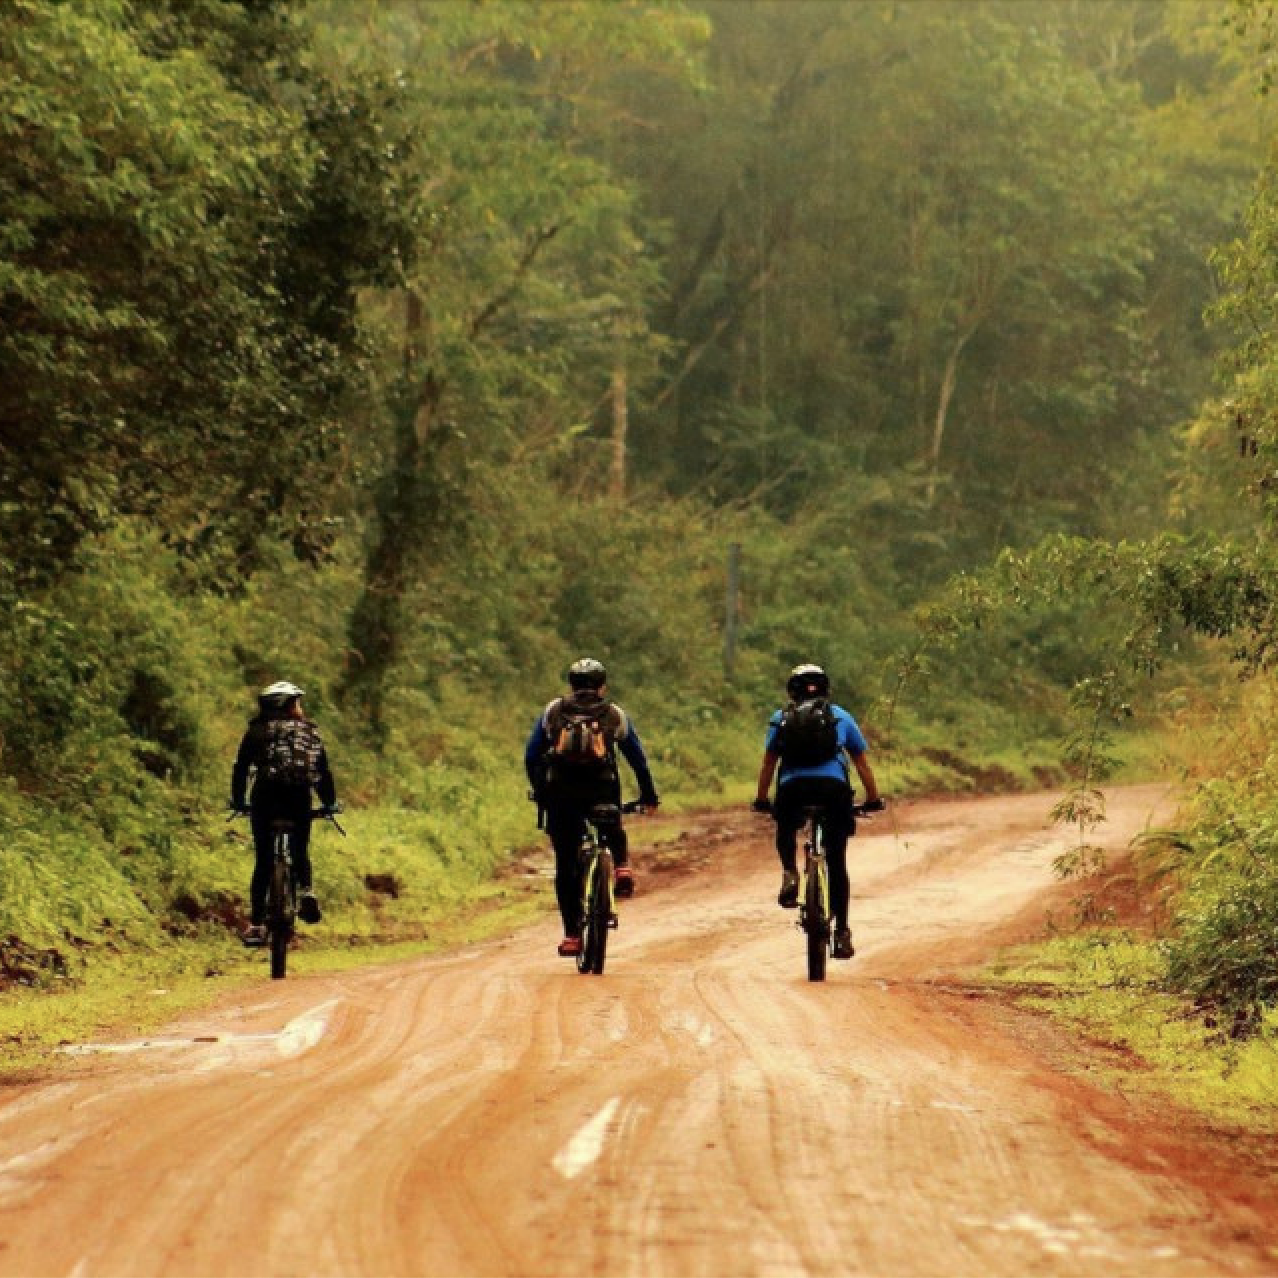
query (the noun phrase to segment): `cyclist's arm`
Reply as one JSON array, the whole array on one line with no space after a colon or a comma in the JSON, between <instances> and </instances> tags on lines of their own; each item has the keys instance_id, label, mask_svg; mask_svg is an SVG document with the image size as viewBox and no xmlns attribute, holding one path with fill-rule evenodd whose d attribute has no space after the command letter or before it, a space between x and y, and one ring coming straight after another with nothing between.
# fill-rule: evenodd
<instances>
[{"instance_id":1,"label":"cyclist's arm","mask_svg":"<svg viewBox=\"0 0 1278 1278\"><path fill-rule=\"evenodd\" d=\"M325 750L322 746L317 762L319 777L316 783L317 796L324 807L335 807L337 802L336 788Z\"/></svg>"},{"instance_id":2,"label":"cyclist's arm","mask_svg":"<svg viewBox=\"0 0 1278 1278\"><path fill-rule=\"evenodd\" d=\"M253 760L253 742L251 733L245 733L240 745L232 772L230 801L233 808L239 809L245 805L249 773Z\"/></svg>"},{"instance_id":3,"label":"cyclist's arm","mask_svg":"<svg viewBox=\"0 0 1278 1278\"><path fill-rule=\"evenodd\" d=\"M866 802L876 802L880 797L877 782L870 764L864 751L852 755L851 759L866 792Z\"/></svg>"},{"instance_id":4,"label":"cyclist's arm","mask_svg":"<svg viewBox=\"0 0 1278 1278\"><path fill-rule=\"evenodd\" d=\"M770 794L773 778L779 762L779 755L769 750L765 750L760 767L757 785L756 800L760 802L767 802Z\"/></svg>"},{"instance_id":5,"label":"cyclist's arm","mask_svg":"<svg viewBox=\"0 0 1278 1278\"><path fill-rule=\"evenodd\" d=\"M657 794L644 748L637 732L632 725L627 725L627 731L617 739L617 744L623 756L633 770L639 790L641 803L647 802L654 807Z\"/></svg>"},{"instance_id":6,"label":"cyclist's arm","mask_svg":"<svg viewBox=\"0 0 1278 1278\"><path fill-rule=\"evenodd\" d=\"M544 715L537 719L536 723L526 742L524 759L526 772L530 784L535 787L539 783L542 760L549 745L549 737L546 731Z\"/></svg>"}]
</instances>

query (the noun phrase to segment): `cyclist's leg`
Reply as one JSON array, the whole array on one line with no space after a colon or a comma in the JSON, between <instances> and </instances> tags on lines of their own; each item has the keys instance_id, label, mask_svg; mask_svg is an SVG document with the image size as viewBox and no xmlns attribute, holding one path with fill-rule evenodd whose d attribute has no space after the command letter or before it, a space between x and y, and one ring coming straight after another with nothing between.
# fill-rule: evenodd
<instances>
[{"instance_id":1,"label":"cyclist's leg","mask_svg":"<svg viewBox=\"0 0 1278 1278\"><path fill-rule=\"evenodd\" d=\"M598 786L591 798L591 806L608 805L617 807L617 815L614 821L598 824L601 841L612 854L615 868L627 867L629 861L628 836L624 828L620 811L622 800L620 779L614 774L605 778Z\"/></svg>"},{"instance_id":2,"label":"cyclist's leg","mask_svg":"<svg viewBox=\"0 0 1278 1278\"><path fill-rule=\"evenodd\" d=\"M805 778L795 778L778 787L773 807L775 822L775 846L784 871L797 874L797 835L804 822L803 809L807 802Z\"/></svg>"},{"instance_id":3,"label":"cyclist's leg","mask_svg":"<svg viewBox=\"0 0 1278 1278\"><path fill-rule=\"evenodd\" d=\"M804 822L805 788L802 778L790 780L778 787L773 809L776 824L775 845L783 869L781 885L777 897L778 905L788 909L797 907L800 886L797 864L797 850L798 832Z\"/></svg>"},{"instance_id":4,"label":"cyclist's leg","mask_svg":"<svg viewBox=\"0 0 1278 1278\"><path fill-rule=\"evenodd\" d=\"M629 862L628 835L619 816L614 822L601 822L598 826L601 840L612 854L615 867L619 868L627 866Z\"/></svg>"},{"instance_id":5,"label":"cyclist's leg","mask_svg":"<svg viewBox=\"0 0 1278 1278\"><path fill-rule=\"evenodd\" d=\"M250 820L255 849L255 862L250 884L250 921L253 926L260 926L265 922L267 897L273 866L273 835L271 824L275 814L271 808L254 806L251 811Z\"/></svg>"},{"instance_id":6,"label":"cyclist's leg","mask_svg":"<svg viewBox=\"0 0 1278 1278\"><path fill-rule=\"evenodd\" d=\"M846 783L832 779L821 779L821 803L824 810L821 821L829 878L831 911L837 929L847 929L850 887L846 856L848 840L852 829L850 788Z\"/></svg>"},{"instance_id":7,"label":"cyclist's leg","mask_svg":"<svg viewBox=\"0 0 1278 1278\"><path fill-rule=\"evenodd\" d=\"M581 931L581 873L578 861L579 851L585 827L584 815L579 805L551 795L547 797L546 816L546 830L551 841L555 856L555 890L565 936L579 936Z\"/></svg>"},{"instance_id":8,"label":"cyclist's leg","mask_svg":"<svg viewBox=\"0 0 1278 1278\"><path fill-rule=\"evenodd\" d=\"M618 808L618 814L615 820L608 822L599 822L598 827L601 841L612 855L616 895L624 899L631 898L635 889L635 877L630 864L628 845L628 835L625 829Z\"/></svg>"},{"instance_id":9,"label":"cyclist's leg","mask_svg":"<svg viewBox=\"0 0 1278 1278\"><path fill-rule=\"evenodd\" d=\"M312 821L310 813L310 803L308 794L304 807L300 805L293 815L294 827L292 842L292 856L295 882L299 893L307 893L312 889L313 872L309 849Z\"/></svg>"}]
</instances>

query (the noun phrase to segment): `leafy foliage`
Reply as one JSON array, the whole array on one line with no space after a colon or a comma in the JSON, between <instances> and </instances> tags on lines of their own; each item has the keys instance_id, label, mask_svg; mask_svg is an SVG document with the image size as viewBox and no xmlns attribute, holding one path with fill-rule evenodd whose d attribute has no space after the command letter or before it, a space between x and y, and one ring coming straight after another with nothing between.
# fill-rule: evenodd
<instances>
[{"instance_id":1,"label":"leafy foliage","mask_svg":"<svg viewBox=\"0 0 1278 1278\"><path fill-rule=\"evenodd\" d=\"M379 139L337 134L334 99L321 82L288 81L284 66L248 94L202 52L213 45L227 62L239 58L249 11L236 5L204 5L211 29L133 7L117 0L99 6L19 0L0 15L0 110L4 143L0 165L0 388L0 533L19 579L40 579L59 569L79 539L130 513L156 520L186 552L215 554L223 571L243 574L264 531L295 529L307 518L307 488L335 475L334 416L358 369L352 325L354 288L388 272L388 244L403 241L378 188ZM329 185L338 179L360 210L344 207ZM199 48L181 43L181 33L199 30ZM370 168L362 182L351 181L361 162Z\"/></svg>"}]
</instances>

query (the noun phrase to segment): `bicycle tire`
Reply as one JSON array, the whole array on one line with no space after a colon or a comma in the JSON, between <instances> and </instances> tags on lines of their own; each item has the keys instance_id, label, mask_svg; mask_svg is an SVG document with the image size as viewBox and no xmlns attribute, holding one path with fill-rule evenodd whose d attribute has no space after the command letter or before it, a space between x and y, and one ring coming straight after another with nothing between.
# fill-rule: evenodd
<instances>
[{"instance_id":1,"label":"bicycle tire","mask_svg":"<svg viewBox=\"0 0 1278 1278\"><path fill-rule=\"evenodd\" d=\"M594 950L596 943L593 904L598 862L597 852L591 848L584 861L582 880L581 913L581 946L576 957L577 970L582 974L589 974L593 971L594 957Z\"/></svg>"},{"instance_id":2,"label":"bicycle tire","mask_svg":"<svg viewBox=\"0 0 1278 1278\"><path fill-rule=\"evenodd\" d=\"M809 981L816 982L824 981L826 974L826 962L829 950L830 925L826 907L825 868L824 863L818 862L814 870L808 874L805 891L805 926L807 946L807 968Z\"/></svg>"},{"instance_id":3,"label":"bicycle tire","mask_svg":"<svg viewBox=\"0 0 1278 1278\"><path fill-rule=\"evenodd\" d=\"M282 854L277 844L267 905L267 921L270 943L270 966L272 979L284 979L287 971L287 956L293 928L293 910L291 872L287 856ZM280 834L277 839L285 839L288 835Z\"/></svg>"},{"instance_id":4,"label":"bicycle tire","mask_svg":"<svg viewBox=\"0 0 1278 1278\"><path fill-rule=\"evenodd\" d=\"M613 915L612 886L614 868L612 856L607 850L602 850L596 862L593 908L593 924L597 939L594 948L591 970L596 975L603 974L607 953L608 935L612 925Z\"/></svg>"}]
</instances>

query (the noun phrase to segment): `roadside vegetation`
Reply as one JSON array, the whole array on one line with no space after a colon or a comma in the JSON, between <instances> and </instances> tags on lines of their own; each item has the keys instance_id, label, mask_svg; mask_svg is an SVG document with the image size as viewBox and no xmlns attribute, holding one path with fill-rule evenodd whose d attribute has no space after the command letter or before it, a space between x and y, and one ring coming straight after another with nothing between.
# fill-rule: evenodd
<instances>
[{"instance_id":1,"label":"roadside vegetation","mask_svg":"<svg viewBox=\"0 0 1278 1278\"><path fill-rule=\"evenodd\" d=\"M1157 852L1164 931L1136 940L1102 931L1043 953L1062 981L1142 990L1241 1052L1272 1048L1278 989L1278 774L1269 757L1277 581L1273 551L1278 434L1271 6L1189 0L861 3L695 0L666 4L146 0L10 0L0 17L0 1048L81 1024L65 999L115 987L127 968L170 991L235 978L249 862L245 828L224 821L230 763L257 687L282 677L299 682L330 746L351 838L316 831L326 923L306 962L452 938L539 906L501 873L538 839L520 768L523 738L574 656L599 656L647 743L665 805L675 811L748 798L763 723L792 664L818 659L867 729L892 794L1063 785L1078 852L1059 867L1087 893L1105 870L1089 843L1113 769L1150 767L1179 731L1198 741L1181 827Z\"/></svg>"}]
</instances>

